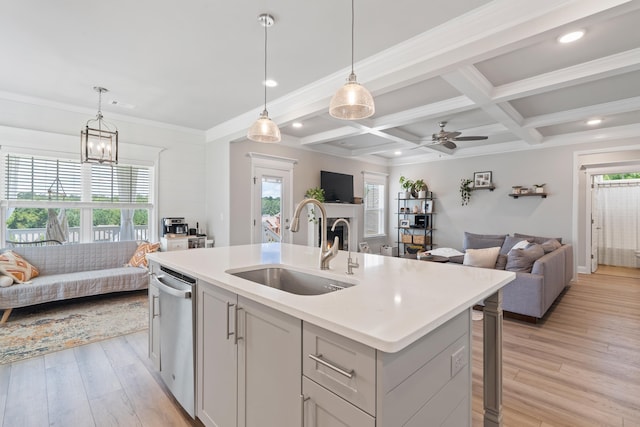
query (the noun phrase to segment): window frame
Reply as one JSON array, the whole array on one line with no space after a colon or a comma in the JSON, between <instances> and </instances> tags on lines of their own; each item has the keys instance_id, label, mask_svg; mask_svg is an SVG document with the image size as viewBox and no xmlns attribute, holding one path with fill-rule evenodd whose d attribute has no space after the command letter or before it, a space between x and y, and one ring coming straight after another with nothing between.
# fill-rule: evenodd
<instances>
[{"instance_id":1,"label":"window frame","mask_svg":"<svg viewBox=\"0 0 640 427\"><path fill-rule=\"evenodd\" d=\"M141 168L148 170L148 202L116 202L92 201L92 174L91 169L93 164L81 163L79 159L67 157L60 153L47 153L37 154L27 150L0 150L2 155L0 163L0 192L1 196L0 205L0 220L3 224L0 228L0 241L5 242L8 235L7 226L8 210L12 208L57 208L80 209L80 222L79 243L88 243L93 242L93 209L147 209L149 213L148 228L148 240L157 240L157 227L153 226L157 217L157 206L155 199L157 192L157 183L155 178L157 173L157 163L126 161L120 161L118 166ZM7 162L7 156L66 161L72 162L76 160L80 163L81 201L34 200L8 199L6 186Z\"/></svg>"},{"instance_id":2,"label":"window frame","mask_svg":"<svg viewBox=\"0 0 640 427\"><path fill-rule=\"evenodd\" d=\"M380 238L387 237L387 211L388 207L387 198L388 188L387 184L388 178L387 174L363 171L363 227L363 239ZM379 193L381 199L378 204L378 208L373 209L367 208L368 203L367 198L367 185L372 185L383 186ZM367 212L378 211L378 218L377 233L373 234L368 234Z\"/></svg>"}]
</instances>

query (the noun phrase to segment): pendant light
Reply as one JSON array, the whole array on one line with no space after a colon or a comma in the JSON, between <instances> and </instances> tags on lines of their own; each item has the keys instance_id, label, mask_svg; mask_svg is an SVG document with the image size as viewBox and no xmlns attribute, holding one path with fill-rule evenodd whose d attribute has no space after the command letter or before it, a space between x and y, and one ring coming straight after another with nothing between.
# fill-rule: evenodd
<instances>
[{"instance_id":1,"label":"pendant light","mask_svg":"<svg viewBox=\"0 0 640 427\"><path fill-rule=\"evenodd\" d=\"M354 72L354 0L351 0L351 66L351 72L345 85L337 91L331 100L330 105L329 112L331 116L339 119L350 120L354 120L366 118L372 116L375 112L375 107L373 97L367 89L356 81L356 76Z\"/></svg>"},{"instance_id":2,"label":"pendant light","mask_svg":"<svg viewBox=\"0 0 640 427\"><path fill-rule=\"evenodd\" d=\"M92 163L109 164L114 165L118 163L118 131L116 127L103 120L103 116L101 110L101 104L102 94L109 91L105 88L97 86L93 88L99 94L98 107L98 112L95 119L91 119L86 123L85 127L81 132L81 161L84 163Z\"/></svg>"},{"instance_id":3,"label":"pendant light","mask_svg":"<svg viewBox=\"0 0 640 427\"><path fill-rule=\"evenodd\" d=\"M267 110L267 87L266 83L267 79L267 28L273 25L275 21L272 15L266 14L261 14L258 18L259 23L264 26L264 77L264 109L258 120L249 128L247 135L248 139L258 142L273 143L281 141L281 134L277 125L269 118Z\"/></svg>"}]
</instances>

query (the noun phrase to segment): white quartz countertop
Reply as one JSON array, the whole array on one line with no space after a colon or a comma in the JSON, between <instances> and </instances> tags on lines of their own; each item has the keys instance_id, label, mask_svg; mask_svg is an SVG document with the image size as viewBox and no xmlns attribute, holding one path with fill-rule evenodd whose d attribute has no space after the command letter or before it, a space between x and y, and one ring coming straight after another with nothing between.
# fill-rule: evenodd
<instances>
[{"instance_id":1,"label":"white quartz countertop","mask_svg":"<svg viewBox=\"0 0 640 427\"><path fill-rule=\"evenodd\" d=\"M264 244L196 249L148 254L147 258L170 268L213 284L270 307L382 351L391 353L399 351L478 302L491 295L515 278L514 272L468 267L457 264L432 262L356 253L360 265L351 276L346 274L347 252L342 251L331 262L331 270L319 270L319 248L298 245ZM263 265L282 266L317 275L329 277L357 285L342 290L321 295L306 296L293 294L259 284L231 275L227 271Z\"/></svg>"}]
</instances>

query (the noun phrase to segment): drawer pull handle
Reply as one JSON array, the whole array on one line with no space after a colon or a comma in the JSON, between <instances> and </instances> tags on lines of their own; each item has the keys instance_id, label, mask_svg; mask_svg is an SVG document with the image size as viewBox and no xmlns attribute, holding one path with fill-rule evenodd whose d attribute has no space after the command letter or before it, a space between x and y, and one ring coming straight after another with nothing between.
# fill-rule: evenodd
<instances>
[{"instance_id":1,"label":"drawer pull handle","mask_svg":"<svg viewBox=\"0 0 640 427\"><path fill-rule=\"evenodd\" d=\"M327 361L322 358L322 354L314 355L309 353L308 357L318 363L350 379L352 379L355 373L354 370L346 371L346 370Z\"/></svg>"}]
</instances>

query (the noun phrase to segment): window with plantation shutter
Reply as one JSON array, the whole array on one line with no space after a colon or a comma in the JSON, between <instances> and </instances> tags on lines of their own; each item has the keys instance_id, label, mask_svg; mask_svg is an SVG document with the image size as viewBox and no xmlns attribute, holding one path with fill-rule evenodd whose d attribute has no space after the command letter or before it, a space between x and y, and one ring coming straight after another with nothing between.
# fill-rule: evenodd
<instances>
[{"instance_id":1,"label":"window with plantation shutter","mask_svg":"<svg viewBox=\"0 0 640 427\"><path fill-rule=\"evenodd\" d=\"M91 200L97 202L126 203L147 203L150 199L150 178L149 169L142 167L117 165L112 167L104 165L93 164L91 167Z\"/></svg>"},{"instance_id":2,"label":"window with plantation shutter","mask_svg":"<svg viewBox=\"0 0 640 427\"><path fill-rule=\"evenodd\" d=\"M6 155L5 196L7 200L22 200L39 201L50 200L60 202L81 200L82 191L81 176L81 163L56 159L51 159L21 156Z\"/></svg>"},{"instance_id":3,"label":"window with plantation shutter","mask_svg":"<svg viewBox=\"0 0 640 427\"><path fill-rule=\"evenodd\" d=\"M385 235L386 197L386 175L373 174L364 172L364 238L383 236Z\"/></svg>"},{"instance_id":4,"label":"window with plantation shutter","mask_svg":"<svg viewBox=\"0 0 640 427\"><path fill-rule=\"evenodd\" d=\"M54 239L66 244L83 242L137 240L150 240L154 235L148 223L153 216L152 189L153 167L120 164L113 167L99 164L83 164L78 161L33 156L21 154L7 153L3 158L2 189L4 203L0 206L6 218L4 226L1 230L2 239L13 242L30 242Z\"/></svg>"}]
</instances>

